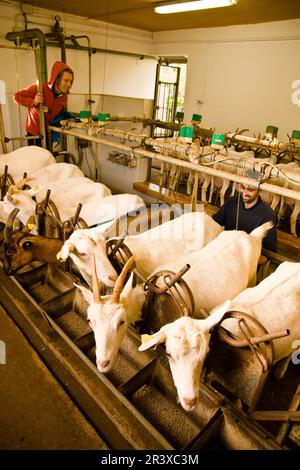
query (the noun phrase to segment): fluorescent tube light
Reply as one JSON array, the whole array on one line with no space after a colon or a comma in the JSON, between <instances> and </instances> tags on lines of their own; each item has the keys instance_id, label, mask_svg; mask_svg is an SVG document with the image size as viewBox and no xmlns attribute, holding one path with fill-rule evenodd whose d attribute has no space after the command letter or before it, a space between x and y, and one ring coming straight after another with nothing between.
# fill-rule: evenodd
<instances>
[{"instance_id":1,"label":"fluorescent tube light","mask_svg":"<svg viewBox=\"0 0 300 470\"><path fill-rule=\"evenodd\" d=\"M237 4L237 0L200 0L198 1L194 1L181 3L158 6L154 8L155 12L161 14L179 13L180 12L191 11L214 8L230 6Z\"/></svg>"}]
</instances>

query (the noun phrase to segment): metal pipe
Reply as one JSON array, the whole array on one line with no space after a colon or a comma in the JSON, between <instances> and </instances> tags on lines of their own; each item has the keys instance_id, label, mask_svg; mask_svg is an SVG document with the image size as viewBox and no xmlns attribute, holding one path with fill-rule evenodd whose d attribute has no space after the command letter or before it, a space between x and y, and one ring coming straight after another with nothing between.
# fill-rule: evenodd
<instances>
[{"instance_id":1,"label":"metal pipe","mask_svg":"<svg viewBox=\"0 0 300 470\"><path fill-rule=\"evenodd\" d=\"M43 79L43 74L42 57L39 48L35 48L36 70L37 70L38 80L38 92L42 94L43 94L43 83L47 83L42 81ZM39 107L40 132L41 144L43 148L46 148L46 135L45 118L44 114L47 110L47 108L43 105L45 104L40 102Z\"/></svg>"},{"instance_id":2,"label":"metal pipe","mask_svg":"<svg viewBox=\"0 0 300 470\"><path fill-rule=\"evenodd\" d=\"M89 75L88 84L88 104L90 113L92 114L92 103L94 103L94 102L91 97L91 61L92 51L90 43L90 38L86 35L80 35L78 36L71 36L71 39L74 38L77 40L82 38L87 39L88 43L88 77Z\"/></svg>"},{"instance_id":3,"label":"metal pipe","mask_svg":"<svg viewBox=\"0 0 300 470\"><path fill-rule=\"evenodd\" d=\"M169 130L178 131L180 130L180 125L177 123L173 123L156 120L149 118L142 118L134 116L110 116L110 122L119 121L142 122L146 126L155 126L164 128ZM195 133L196 136L211 137L213 130L210 128L198 127L194 127ZM70 128L71 127L85 128L86 124L79 122L75 122L73 121L69 123ZM93 129L93 126L98 127L97 121L88 125ZM79 116L79 113L74 113L74 114ZM96 116L93 117L96 118Z\"/></svg>"},{"instance_id":4,"label":"metal pipe","mask_svg":"<svg viewBox=\"0 0 300 470\"><path fill-rule=\"evenodd\" d=\"M17 41L22 40L26 42L34 42L36 41L39 47L36 47L36 44L33 45L35 49L35 54L36 66L38 78L38 92L41 93L44 91L42 90L43 83L47 83L47 64L46 47L47 49L46 36L40 29L36 28L37 29L33 29L17 32L10 32L6 34L5 39L12 41ZM44 113L46 110L43 104L40 104L39 108L40 112L40 133L42 141L42 146L46 149L46 139L45 124Z\"/></svg>"},{"instance_id":5,"label":"metal pipe","mask_svg":"<svg viewBox=\"0 0 300 470\"><path fill-rule=\"evenodd\" d=\"M226 136L228 139L232 139L237 142L240 143L250 144L263 147L266 148L278 150L276 149L282 149L286 147L286 145L282 143L272 141L268 141L263 139L241 135L238 135L234 133L227 133Z\"/></svg>"},{"instance_id":6,"label":"metal pipe","mask_svg":"<svg viewBox=\"0 0 300 470\"><path fill-rule=\"evenodd\" d=\"M65 35L60 31L55 31L57 32L47 33L46 34L46 38L57 39L59 46L61 50L61 61L65 63L66 63L66 54ZM49 42L46 43L49 44Z\"/></svg>"},{"instance_id":7,"label":"metal pipe","mask_svg":"<svg viewBox=\"0 0 300 470\"><path fill-rule=\"evenodd\" d=\"M261 410L263 411L255 411L251 413L250 412L250 417L253 419L260 421L285 421L300 422L300 411L275 411L277 410L272 411L266 410L268 411Z\"/></svg>"},{"instance_id":8,"label":"metal pipe","mask_svg":"<svg viewBox=\"0 0 300 470\"><path fill-rule=\"evenodd\" d=\"M31 140L37 139L41 136L37 135L35 136L28 136L12 137L5 137L5 142L7 142L7 143L11 141L11 142L18 141Z\"/></svg>"},{"instance_id":9,"label":"metal pipe","mask_svg":"<svg viewBox=\"0 0 300 470\"><path fill-rule=\"evenodd\" d=\"M2 105L0 101L0 140L2 145L3 153L7 154L7 149L5 137L4 128L4 122L3 120Z\"/></svg>"},{"instance_id":10,"label":"metal pipe","mask_svg":"<svg viewBox=\"0 0 300 470\"><path fill-rule=\"evenodd\" d=\"M141 60L153 60L158 61L158 57L150 55L144 54L121 51L106 49L99 48L95 47L92 46L92 53L100 53L125 56L137 58ZM68 49L79 50L88 51L88 47L84 46L81 46L69 45L64 46ZM61 47L56 43L48 42L47 44L48 46L57 47Z\"/></svg>"},{"instance_id":11,"label":"metal pipe","mask_svg":"<svg viewBox=\"0 0 300 470\"><path fill-rule=\"evenodd\" d=\"M249 346L249 342L252 345L258 344L260 343L272 341L273 340L291 335L289 329L278 332L276 332L259 336L251 337L247 340L234 339L229 337L226 331L223 327L219 327L218 332L220 339L233 347L242 348Z\"/></svg>"},{"instance_id":12,"label":"metal pipe","mask_svg":"<svg viewBox=\"0 0 300 470\"><path fill-rule=\"evenodd\" d=\"M189 170L220 177L227 180L232 181L259 188L266 191L288 197L300 201L300 192L299 192L278 186L266 183L260 183L250 178L225 172L226 171L219 170L198 164L191 163L191 162L174 158L139 148L132 148L131 146L107 140L97 137L83 135L78 132L70 130L66 130L52 126L50 126L51 130L62 134L71 135L91 142L95 142L120 149L124 151L130 152L136 155L161 161ZM159 146L158 141L154 145ZM150 139L150 141L154 141L154 139ZM145 140L148 144L148 139Z\"/></svg>"},{"instance_id":13,"label":"metal pipe","mask_svg":"<svg viewBox=\"0 0 300 470\"><path fill-rule=\"evenodd\" d=\"M8 32L5 36L6 39L14 42L20 40L26 42L30 42L34 39L37 39L41 50L41 57L42 71L41 69L42 77L42 83L47 83L47 64L46 49L47 47L46 36L40 29L36 28L28 30L15 32Z\"/></svg>"}]
</instances>

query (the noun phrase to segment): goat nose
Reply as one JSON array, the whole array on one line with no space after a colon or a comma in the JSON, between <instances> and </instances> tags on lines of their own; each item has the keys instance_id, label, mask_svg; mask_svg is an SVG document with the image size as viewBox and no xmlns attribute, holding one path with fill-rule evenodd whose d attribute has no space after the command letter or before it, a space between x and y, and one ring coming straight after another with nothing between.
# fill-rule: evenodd
<instances>
[{"instance_id":1,"label":"goat nose","mask_svg":"<svg viewBox=\"0 0 300 470\"><path fill-rule=\"evenodd\" d=\"M97 365L100 370L103 369L104 369L109 365L110 361L108 360L104 360L102 361L97 361Z\"/></svg>"},{"instance_id":2,"label":"goat nose","mask_svg":"<svg viewBox=\"0 0 300 470\"><path fill-rule=\"evenodd\" d=\"M187 408L191 409L195 407L197 402L197 399L195 398L189 398L183 397L185 398L182 398L183 403L185 404Z\"/></svg>"}]
</instances>

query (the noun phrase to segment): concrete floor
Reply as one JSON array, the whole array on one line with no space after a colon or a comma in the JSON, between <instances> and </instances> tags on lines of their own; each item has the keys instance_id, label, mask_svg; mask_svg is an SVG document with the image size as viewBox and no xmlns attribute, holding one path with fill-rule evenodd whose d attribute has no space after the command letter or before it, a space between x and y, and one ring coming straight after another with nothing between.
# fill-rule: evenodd
<instances>
[{"instance_id":1,"label":"concrete floor","mask_svg":"<svg viewBox=\"0 0 300 470\"><path fill-rule=\"evenodd\" d=\"M0 416L0 450L103 450L108 448L104 442L85 418L77 407L54 377L49 371L4 309L0 306L0 395L1 399Z\"/></svg>"}]
</instances>

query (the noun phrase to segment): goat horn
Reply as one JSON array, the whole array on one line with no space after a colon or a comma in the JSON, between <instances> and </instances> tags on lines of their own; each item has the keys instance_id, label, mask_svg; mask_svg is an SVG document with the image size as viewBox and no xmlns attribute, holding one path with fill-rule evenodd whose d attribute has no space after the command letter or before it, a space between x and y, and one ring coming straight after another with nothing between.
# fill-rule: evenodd
<instances>
[{"instance_id":1,"label":"goat horn","mask_svg":"<svg viewBox=\"0 0 300 470\"><path fill-rule=\"evenodd\" d=\"M241 135L245 132L250 130L246 128L238 128L236 132L236 135Z\"/></svg>"},{"instance_id":2,"label":"goat horn","mask_svg":"<svg viewBox=\"0 0 300 470\"><path fill-rule=\"evenodd\" d=\"M8 188L7 193L10 197L11 196L17 191L17 189L16 185L11 185Z\"/></svg>"},{"instance_id":3,"label":"goat horn","mask_svg":"<svg viewBox=\"0 0 300 470\"><path fill-rule=\"evenodd\" d=\"M135 262L135 260L134 256L131 256L127 261L122 270L117 280L112 294L111 301L113 303L118 303L120 298L120 295L122 291L124 282L127 274L134 266Z\"/></svg>"},{"instance_id":4,"label":"goat horn","mask_svg":"<svg viewBox=\"0 0 300 470\"><path fill-rule=\"evenodd\" d=\"M27 178L23 178L15 184L16 189L21 190L25 184L28 184L26 183L34 178L31 177L25 177Z\"/></svg>"},{"instance_id":5,"label":"goat horn","mask_svg":"<svg viewBox=\"0 0 300 470\"><path fill-rule=\"evenodd\" d=\"M92 277L92 281L93 295L94 301L96 304L100 304L101 302L101 298L99 290L98 280L97 276L96 263L95 254L93 254L92 262L93 264L92 270L93 268Z\"/></svg>"},{"instance_id":6,"label":"goat horn","mask_svg":"<svg viewBox=\"0 0 300 470\"><path fill-rule=\"evenodd\" d=\"M10 239L13 232L13 226L15 218L19 211L19 210L20 209L16 208L9 214L7 221L4 231L4 238L5 242L9 242Z\"/></svg>"}]
</instances>

